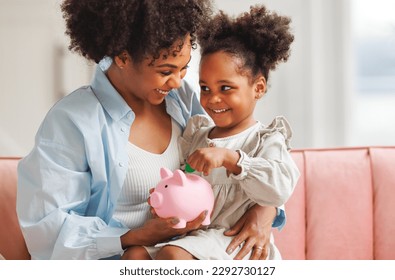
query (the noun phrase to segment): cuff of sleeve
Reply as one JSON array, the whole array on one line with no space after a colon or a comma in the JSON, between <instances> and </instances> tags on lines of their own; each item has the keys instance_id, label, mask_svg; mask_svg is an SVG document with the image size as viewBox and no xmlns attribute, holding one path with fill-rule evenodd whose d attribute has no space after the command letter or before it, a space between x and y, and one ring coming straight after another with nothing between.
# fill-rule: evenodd
<instances>
[{"instance_id":1,"label":"cuff of sleeve","mask_svg":"<svg viewBox=\"0 0 395 280\"><path fill-rule=\"evenodd\" d=\"M235 179L236 180L242 180L246 177L251 165L251 160L247 155L246 153L241 150L237 150L237 151L240 155L240 157L237 163L237 166L241 168L241 172L237 175L233 174L231 174L231 178Z\"/></svg>"},{"instance_id":2,"label":"cuff of sleeve","mask_svg":"<svg viewBox=\"0 0 395 280\"><path fill-rule=\"evenodd\" d=\"M108 228L108 230L105 230L98 235L96 240L97 244L97 249L100 254L101 255L106 256L110 256L114 255L121 254L123 253L123 249L121 243L120 236L126 233L129 229L125 228Z\"/></svg>"},{"instance_id":3,"label":"cuff of sleeve","mask_svg":"<svg viewBox=\"0 0 395 280\"><path fill-rule=\"evenodd\" d=\"M274 228L278 228L278 230L280 230L284 227L286 219L285 212L283 209L279 208L277 208L277 215L274 220L272 226Z\"/></svg>"}]
</instances>

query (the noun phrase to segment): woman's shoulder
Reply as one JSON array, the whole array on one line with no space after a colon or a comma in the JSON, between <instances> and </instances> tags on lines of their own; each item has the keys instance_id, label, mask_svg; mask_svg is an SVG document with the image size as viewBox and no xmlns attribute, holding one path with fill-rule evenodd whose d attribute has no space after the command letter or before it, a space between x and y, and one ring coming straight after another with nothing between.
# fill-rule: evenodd
<instances>
[{"instance_id":1,"label":"woman's shoulder","mask_svg":"<svg viewBox=\"0 0 395 280\"><path fill-rule=\"evenodd\" d=\"M50 115L56 114L56 115L60 114L78 117L79 115L83 115L80 117L87 117L92 111L92 109L96 108L99 103L90 86L82 86L59 100L55 103L48 113Z\"/></svg>"},{"instance_id":2,"label":"woman's shoulder","mask_svg":"<svg viewBox=\"0 0 395 280\"><path fill-rule=\"evenodd\" d=\"M98 100L95 96L90 86L84 86L74 91L56 102L48 112L42 123L42 133L50 133L51 131L55 131L61 134L63 133L71 133L76 130L84 130L89 127L94 128L96 123L101 119L101 115L103 115L103 109Z\"/></svg>"}]
</instances>

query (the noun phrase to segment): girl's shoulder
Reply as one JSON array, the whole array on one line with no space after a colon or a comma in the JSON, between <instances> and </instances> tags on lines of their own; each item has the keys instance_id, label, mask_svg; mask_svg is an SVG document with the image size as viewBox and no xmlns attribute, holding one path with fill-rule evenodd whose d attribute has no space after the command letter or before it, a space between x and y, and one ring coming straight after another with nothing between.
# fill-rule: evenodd
<instances>
[{"instance_id":1,"label":"girl's shoulder","mask_svg":"<svg viewBox=\"0 0 395 280\"><path fill-rule=\"evenodd\" d=\"M284 135L285 138L291 138L292 136L292 130L290 125L287 119L283 116L276 116L269 125L263 125L263 123L260 127L260 133L263 135L269 135L276 132L279 132Z\"/></svg>"},{"instance_id":2,"label":"girl's shoulder","mask_svg":"<svg viewBox=\"0 0 395 280\"><path fill-rule=\"evenodd\" d=\"M274 140L278 138L278 136L282 136L280 137L285 140L285 143L288 149L290 149L290 141L292 137L293 133L290 125L287 119L283 116L276 116L269 125L267 125L261 124L258 130L259 139L261 140L265 140L267 141L270 137Z\"/></svg>"},{"instance_id":3,"label":"girl's shoulder","mask_svg":"<svg viewBox=\"0 0 395 280\"><path fill-rule=\"evenodd\" d=\"M187 125L184 131L184 135L188 135L193 136L196 132L213 127L215 125L211 118L207 115L202 114L198 114L193 116L188 120L188 121Z\"/></svg>"}]
</instances>

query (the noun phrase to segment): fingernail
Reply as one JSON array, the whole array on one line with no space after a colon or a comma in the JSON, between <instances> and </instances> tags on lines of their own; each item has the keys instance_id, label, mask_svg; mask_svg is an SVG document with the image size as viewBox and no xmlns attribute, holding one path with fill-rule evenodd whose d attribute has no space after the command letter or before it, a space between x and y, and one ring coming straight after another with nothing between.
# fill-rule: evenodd
<instances>
[{"instance_id":1,"label":"fingernail","mask_svg":"<svg viewBox=\"0 0 395 280\"><path fill-rule=\"evenodd\" d=\"M233 250L231 248L226 251L228 255L232 254Z\"/></svg>"},{"instance_id":2,"label":"fingernail","mask_svg":"<svg viewBox=\"0 0 395 280\"><path fill-rule=\"evenodd\" d=\"M178 218L173 218L171 221L171 223L175 225L179 223L180 222Z\"/></svg>"}]
</instances>

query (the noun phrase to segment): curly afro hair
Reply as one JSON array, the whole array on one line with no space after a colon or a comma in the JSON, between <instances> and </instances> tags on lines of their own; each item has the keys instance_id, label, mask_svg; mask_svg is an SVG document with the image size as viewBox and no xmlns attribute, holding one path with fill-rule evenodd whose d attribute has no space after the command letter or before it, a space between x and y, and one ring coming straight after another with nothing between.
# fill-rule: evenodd
<instances>
[{"instance_id":1,"label":"curly afro hair","mask_svg":"<svg viewBox=\"0 0 395 280\"><path fill-rule=\"evenodd\" d=\"M262 5L250 6L250 13L246 12L235 18L232 18L221 11L209 21L205 22L197 34L199 44L201 48L201 57L216 52L223 51L240 59L244 63L239 69L241 73L249 73L252 78L260 74L268 80L269 70L274 70L279 62L286 62L290 54L290 46L294 39L289 26L291 21L289 17L280 16L273 12L268 11L265 6Z\"/></svg>"},{"instance_id":2,"label":"curly afro hair","mask_svg":"<svg viewBox=\"0 0 395 280\"><path fill-rule=\"evenodd\" d=\"M66 23L66 33L70 38L69 49L80 54L89 60L98 62L105 56L113 57L119 55L126 50L136 62L141 62L144 58L152 56L156 60L161 50L168 50L167 54L176 52L180 46L175 50L170 50L178 40L182 40L190 33L192 47L196 49L196 39L195 35L202 22L206 21L212 13L212 5L210 0L95 0L64 0L61 5L61 10Z\"/></svg>"}]
</instances>

